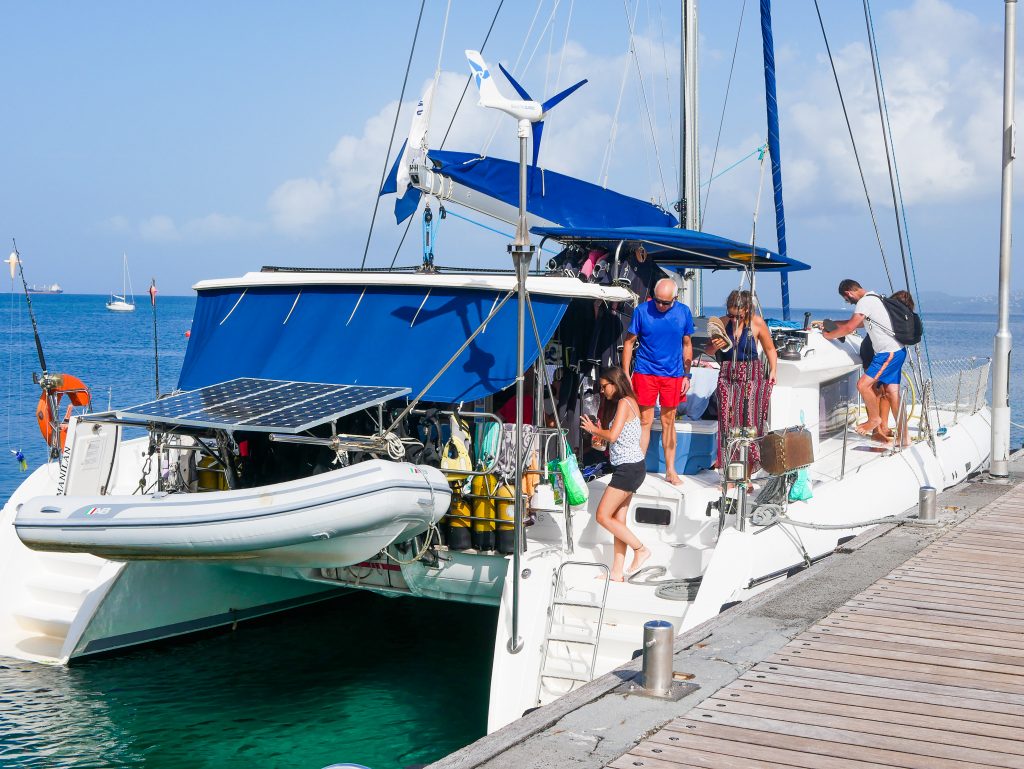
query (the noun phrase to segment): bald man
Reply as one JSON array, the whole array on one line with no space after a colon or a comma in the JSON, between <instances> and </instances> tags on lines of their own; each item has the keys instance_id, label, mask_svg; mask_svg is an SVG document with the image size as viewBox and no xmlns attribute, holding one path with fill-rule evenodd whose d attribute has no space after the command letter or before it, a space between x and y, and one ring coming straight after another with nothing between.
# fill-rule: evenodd
<instances>
[{"instance_id":1,"label":"bald man","mask_svg":"<svg viewBox=\"0 0 1024 769\"><path fill-rule=\"evenodd\" d=\"M631 379L639 403L642 428L641 447L645 454L649 443L655 405L661 405L662 444L666 465L665 479L676 486L683 483L675 468L676 438L675 421L677 408L689 388L692 357L691 337L694 331L692 313L686 305L676 301L678 288L673 280L664 277L655 284L654 297L637 308L624 341L622 360L623 369L628 373L635 354L635 370Z\"/></svg>"}]
</instances>

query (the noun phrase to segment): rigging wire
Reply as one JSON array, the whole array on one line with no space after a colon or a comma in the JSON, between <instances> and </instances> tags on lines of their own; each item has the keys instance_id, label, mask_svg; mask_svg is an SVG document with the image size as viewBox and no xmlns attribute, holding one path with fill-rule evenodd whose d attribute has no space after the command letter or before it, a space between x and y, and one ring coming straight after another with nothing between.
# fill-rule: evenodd
<instances>
[{"instance_id":1,"label":"rigging wire","mask_svg":"<svg viewBox=\"0 0 1024 769\"><path fill-rule=\"evenodd\" d=\"M645 112L647 117L663 195L663 201L668 202L668 196L658 144L657 136L651 111L649 106L640 63L636 52L634 26L630 19L627 0L623 0L623 5L630 33L630 45L629 50L637 70L639 85L639 90Z\"/></svg>"},{"instance_id":2,"label":"rigging wire","mask_svg":"<svg viewBox=\"0 0 1024 769\"><path fill-rule=\"evenodd\" d=\"M562 48L560 55L558 70L557 71L553 91L557 91L560 89L561 79L566 49L567 47L569 32L571 26L575 0L570 0L569 10L566 22L565 31Z\"/></svg>"},{"instance_id":3,"label":"rigging wire","mask_svg":"<svg viewBox=\"0 0 1024 769\"><path fill-rule=\"evenodd\" d=\"M820 9L819 0L813 0L817 14L831 68L842 108L844 117L865 195L870 216L880 251L884 268L891 292L895 290L894 284L882 240L881 235L868 188L865 175L857 147L843 93L840 85L836 68Z\"/></svg>"},{"instance_id":4,"label":"rigging wire","mask_svg":"<svg viewBox=\"0 0 1024 769\"><path fill-rule=\"evenodd\" d=\"M389 141L386 147L384 165L380 181L377 186L378 192L383 185L388 172L391 148L393 143L404 97L423 14L425 8L426 0L421 0L421 6L418 17L399 99ZM376 195L373 212L361 263L361 268L365 266L368 252L376 217L379 207L380 195Z\"/></svg>"},{"instance_id":5,"label":"rigging wire","mask_svg":"<svg viewBox=\"0 0 1024 769\"><path fill-rule=\"evenodd\" d=\"M923 321L924 316L911 245L909 224L907 219L894 143L893 140L892 144L892 156L896 187L899 199L899 206L903 219L903 232L906 239L907 257L909 262L918 312ZM887 129L891 138L892 133L887 102L881 68L879 63L878 70L878 77L884 111L884 117ZM930 379L934 379L929 346L926 336L922 340ZM873 17L868 2L867 7L870 33L869 37L877 51L877 36L874 30Z\"/></svg>"},{"instance_id":6,"label":"rigging wire","mask_svg":"<svg viewBox=\"0 0 1024 769\"><path fill-rule=\"evenodd\" d=\"M659 20L659 29L661 37L662 53L665 75L666 102L668 115L668 123L671 127L677 125L672 106L672 93L670 73L667 54L667 44L665 40L665 30L664 15L661 0L658 0ZM681 189L681 176L682 172L677 154L677 141L670 142L671 147L673 167L676 173L676 190Z\"/></svg>"},{"instance_id":7,"label":"rigging wire","mask_svg":"<svg viewBox=\"0 0 1024 769\"><path fill-rule=\"evenodd\" d=\"M613 150L618 131L618 122L624 93L630 70L630 63L627 46L627 53L624 59L623 73L616 105L610 128L608 141L599 174L602 187L607 188L607 184ZM634 22L639 8L639 0L636 0L634 11ZM627 45L631 45L632 36Z\"/></svg>"},{"instance_id":8,"label":"rigging wire","mask_svg":"<svg viewBox=\"0 0 1024 769\"><path fill-rule=\"evenodd\" d=\"M467 79L442 140L438 149L443 149L446 143L472 80L474 76L470 75ZM495 12L479 50L482 54L485 49L505 0L499 0ZM408 219L406 227L396 249L388 269L393 269L400 251L410 230L414 217Z\"/></svg>"},{"instance_id":9,"label":"rigging wire","mask_svg":"<svg viewBox=\"0 0 1024 769\"><path fill-rule=\"evenodd\" d=\"M910 289L910 280L897 199L893 165L893 158L889 133L886 129L885 109L881 92L879 70L880 66L878 61L873 26L871 22L868 0L863 0L863 7L872 64L872 70L879 113L880 127L886 156L898 241L902 260L906 289Z\"/></svg>"},{"instance_id":10,"label":"rigging wire","mask_svg":"<svg viewBox=\"0 0 1024 769\"><path fill-rule=\"evenodd\" d=\"M699 228L703 230L703 226L711 190L711 183L716 178L714 174L724 123L731 87L741 34L747 0L743 0L741 8L727 82L711 165L704 201L699 210Z\"/></svg>"}]
</instances>

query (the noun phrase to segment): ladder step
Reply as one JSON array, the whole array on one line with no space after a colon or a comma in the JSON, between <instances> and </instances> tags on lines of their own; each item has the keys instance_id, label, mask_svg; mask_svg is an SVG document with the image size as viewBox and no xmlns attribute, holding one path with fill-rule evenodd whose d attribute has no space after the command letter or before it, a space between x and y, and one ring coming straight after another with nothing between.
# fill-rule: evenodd
<instances>
[{"instance_id":1,"label":"ladder step","mask_svg":"<svg viewBox=\"0 0 1024 769\"><path fill-rule=\"evenodd\" d=\"M567 680L579 682L589 683L593 678L567 674L542 673L540 678L552 678L562 680Z\"/></svg>"},{"instance_id":2,"label":"ladder step","mask_svg":"<svg viewBox=\"0 0 1024 769\"><path fill-rule=\"evenodd\" d=\"M591 602L576 601L558 600L553 600L551 603L552 606L566 606L583 608L601 609L603 604Z\"/></svg>"},{"instance_id":3,"label":"ladder step","mask_svg":"<svg viewBox=\"0 0 1024 769\"><path fill-rule=\"evenodd\" d=\"M573 643L593 646L597 644L598 640L592 637L588 638L582 637L549 636L546 640L550 642Z\"/></svg>"}]
</instances>

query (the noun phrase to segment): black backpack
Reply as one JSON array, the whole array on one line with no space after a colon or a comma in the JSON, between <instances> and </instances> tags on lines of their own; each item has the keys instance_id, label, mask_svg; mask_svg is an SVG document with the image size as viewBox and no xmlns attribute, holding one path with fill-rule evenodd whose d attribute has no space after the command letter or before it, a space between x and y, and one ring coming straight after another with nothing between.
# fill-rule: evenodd
<instances>
[{"instance_id":1,"label":"black backpack","mask_svg":"<svg viewBox=\"0 0 1024 769\"><path fill-rule=\"evenodd\" d=\"M870 294L878 297L887 311L890 320L891 332L886 330L898 342L904 346L912 346L918 344L923 336L923 325L919 315L897 299L890 297L884 297L877 294Z\"/></svg>"}]
</instances>

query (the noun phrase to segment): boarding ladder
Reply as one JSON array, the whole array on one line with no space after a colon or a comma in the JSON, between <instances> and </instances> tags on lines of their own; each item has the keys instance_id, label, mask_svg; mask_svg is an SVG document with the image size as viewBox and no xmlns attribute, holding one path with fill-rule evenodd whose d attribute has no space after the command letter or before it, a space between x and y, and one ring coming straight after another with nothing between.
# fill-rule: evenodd
<instances>
[{"instance_id":1,"label":"boarding ladder","mask_svg":"<svg viewBox=\"0 0 1024 769\"><path fill-rule=\"evenodd\" d=\"M559 566L555 576L553 593L547 614L547 623L540 661L536 702L542 704L575 689L593 679L610 581L610 568L604 563L578 561L566 561ZM571 584L566 575L574 577L578 574L582 575Z\"/></svg>"}]
</instances>

